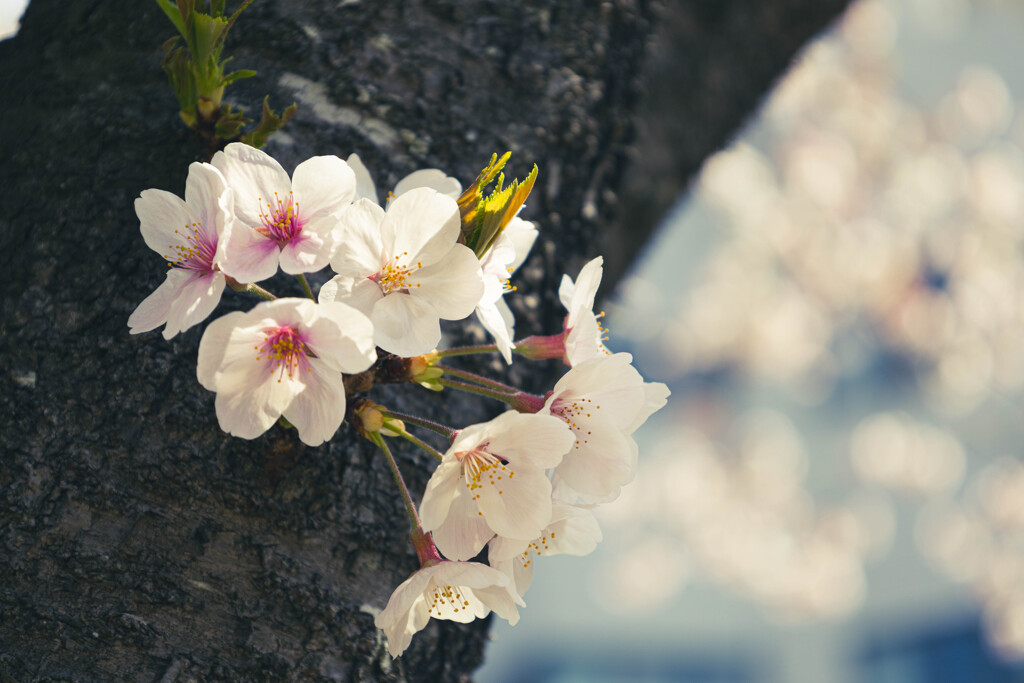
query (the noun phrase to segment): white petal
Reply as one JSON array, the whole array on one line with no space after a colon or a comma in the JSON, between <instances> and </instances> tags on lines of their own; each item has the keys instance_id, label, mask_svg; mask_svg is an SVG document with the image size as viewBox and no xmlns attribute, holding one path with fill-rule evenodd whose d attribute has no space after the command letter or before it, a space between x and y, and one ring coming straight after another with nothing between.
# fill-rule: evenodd
<instances>
[{"instance_id":1,"label":"white petal","mask_svg":"<svg viewBox=\"0 0 1024 683\"><path fill-rule=\"evenodd\" d=\"M329 262L333 251L334 243L333 238L329 232L325 235L303 231L282 247L280 255L280 267L285 273L294 274L316 272L324 268Z\"/></svg>"},{"instance_id":2,"label":"white petal","mask_svg":"<svg viewBox=\"0 0 1024 683\"><path fill-rule=\"evenodd\" d=\"M351 374L365 370L376 360L373 327L368 317L351 306L338 302L323 302L315 307L317 318L307 323L305 331L308 345L322 361L335 370Z\"/></svg>"},{"instance_id":3,"label":"white petal","mask_svg":"<svg viewBox=\"0 0 1024 683\"><path fill-rule=\"evenodd\" d=\"M140 222L140 231L146 244L168 261L176 260L171 247L185 244L186 230L190 230L192 224L198 222L199 218L191 208L180 198L172 193L156 189L147 189L135 200L134 207Z\"/></svg>"},{"instance_id":4,"label":"white petal","mask_svg":"<svg viewBox=\"0 0 1024 683\"><path fill-rule=\"evenodd\" d=\"M446 175L443 171L436 169L421 169L408 175L398 182L394 189L395 198L413 189L424 187L433 189L443 195L456 199L461 195L462 191L461 183L456 179Z\"/></svg>"},{"instance_id":5,"label":"white petal","mask_svg":"<svg viewBox=\"0 0 1024 683\"><path fill-rule=\"evenodd\" d=\"M544 556L562 554L580 556L588 555L595 550L603 535L593 513L589 510L579 507L559 504L554 506L552 523L545 529L546 545Z\"/></svg>"},{"instance_id":6,"label":"white petal","mask_svg":"<svg viewBox=\"0 0 1024 683\"><path fill-rule=\"evenodd\" d=\"M290 178L277 161L262 151L241 143L229 143L223 151L215 154L211 162L223 175L235 194L235 209L237 216L245 223L251 226L261 225L260 215L269 200L275 196L275 191L282 200L288 197L292 186Z\"/></svg>"},{"instance_id":7,"label":"white petal","mask_svg":"<svg viewBox=\"0 0 1024 683\"><path fill-rule=\"evenodd\" d=\"M352 153L347 159L347 163L354 173L355 177L355 200L366 199L372 200L373 203L379 204L377 192L373 179L365 165L357 153Z\"/></svg>"},{"instance_id":8,"label":"white petal","mask_svg":"<svg viewBox=\"0 0 1024 683\"><path fill-rule=\"evenodd\" d=\"M487 451L517 465L525 465L540 470L554 467L560 462L563 455L573 446L575 439L571 431L563 420L546 414L521 414L511 409L487 423L488 443Z\"/></svg>"},{"instance_id":9,"label":"white petal","mask_svg":"<svg viewBox=\"0 0 1024 683\"><path fill-rule=\"evenodd\" d=\"M385 262L385 256L381 228L385 215L381 208L369 200L360 200L343 210L339 215L339 221L335 229L336 249L331 261L332 268L336 273L350 277L365 277L377 273Z\"/></svg>"},{"instance_id":10,"label":"white petal","mask_svg":"<svg viewBox=\"0 0 1024 683\"><path fill-rule=\"evenodd\" d=\"M449 253L433 264L414 271L409 278L409 289L413 296L421 297L429 301L435 308L439 317L449 320L460 320L470 315L480 300L483 293L484 286L478 260L472 250L463 245L455 244L450 249Z\"/></svg>"},{"instance_id":11,"label":"white petal","mask_svg":"<svg viewBox=\"0 0 1024 683\"><path fill-rule=\"evenodd\" d=\"M215 403L218 420L222 430L234 436L247 439L256 438L272 426L282 414L284 408L293 397L286 391L287 383L278 383L274 376L268 373L248 376L254 381L236 391L218 391Z\"/></svg>"},{"instance_id":12,"label":"white petal","mask_svg":"<svg viewBox=\"0 0 1024 683\"><path fill-rule=\"evenodd\" d=\"M632 422L625 427L625 433L630 434L640 427L655 412L659 410L667 404L667 400L671 392L665 384L657 382L646 382L643 384L644 396L644 402L634 417Z\"/></svg>"},{"instance_id":13,"label":"white petal","mask_svg":"<svg viewBox=\"0 0 1024 683\"><path fill-rule=\"evenodd\" d=\"M503 233L514 245L515 257L509 265L513 273L521 266L529 254L536 240L539 231L532 222L515 217L510 222Z\"/></svg>"},{"instance_id":14,"label":"white petal","mask_svg":"<svg viewBox=\"0 0 1024 683\"><path fill-rule=\"evenodd\" d=\"M597 419L601 420L625 432L632 424L637 413L642 410L646 400L643 378L630 364L632 356L626 353L618 353L610 356L600 356L577 364L558 381L546 404L550 409L558 400L563 405L581 399L586 399L578 405L587 405L588 412L598 415Z\"/></svg>"},{"instance_id":15,"label":"white petal","mask_svg":"<svg viewBox=\"0 0 1024 683\"><path fill-rule=\"evenodd\" d=\"M340 372L329 367L318 359L309 359L309 369L304 375L305 390L298 394L284 411L284 417L297 429L300 440L307 445L315 447L332 438L345 418L346 396Z\"/></svg>"},{"instance_id":16,"label":"white petal","mask_svg":"<svg viewBox=\"0 0 1024 683\"><path fill-rule=\"evenodd\" d=\"M458 238L461 222L458 206L455 200L427 188L418 188L409 191L397 198L389 205L382 226L382 238L385 250L392 255L400 255L406 252L409 260L427 266L446 256Z\"/></svg>"},{"instance_id":17,"label":"white petal","mask_svg":"<svg viewBox=\"0 0 1024 683\"><path fill-rule=\"evenodd\" d=\"M507 470L516 476L496 478L493 482L482 482L482 487L477 490L477 505L493 532L500 536L525 540L536 538L551 519L551 484L544 472L526 466L518 467L510 463Z\"/></svg>"},{"instance_id":18,"label":"white petal","mask_svg":"<svg viewBox=\"0 0 1024 683\"><path fill-rule=\"evenodd\" d=\"M495 534L486 520L480 515L476 504L467 492L463 481L454 490L447 515L442 523L431 532L437 547L446 558L454 560L468 560L476 555Z\"/></svg>"},{"instance_id":19,"label":"white petal","mask_svg":"<svg viewBox=\"0 0 1024 683\"><path fill-rule=\"evenodd\" d=\"M616 493L620 487L630 482L635 474L635 442L628 436L602 422L591 422L574 429L577 438L577 442L554 471L574 490L588 496L606 496Z\"/></svg>"},{"instance_id":20,"label":"white petal","mask_svg":"<svg viewBox=\"0 0 1024 683\"><path fill-rule=\"evenodd\" d=\"M514 319L510 310L504 300L499 298L495 303L487 305L477 305L476 314L480 323L492 336L506 363L511 365L512 359L512 341L514 334Z\"/></svg>"},{"instance_id":21,"label":"white petal","mask_svg":"<svg viewBox=\"0 0 1024 683\"><path fill-rule=\"evenodd\" d=\"M575 286L572 279L568 277L568 275L563 274L560 283L558 292L559 300L568 312L571 308L573 294L575 290Z\"/></svg>"},{"instance_id":22,"label":"white petal","mask_svg":"<svg viewBox=\"0 0 1024 683\"><path fill-rule=\"evenodd\" d=\"M461 465L453 459L447 459L437 467L429 480L420 504L419 511L424 530L432 531L441 525L449 513L450 506L460 482Z\"/></svg>"},{"instance_id":23,"label":"white petal","mask_svg":"<svg viewBox=\"0 0 1024 683\"><path fill-rule=\"evenodd\" d=\"M374 282L366 278L354 279L339 275L321 286L318 298L321 303L336 301L344 303L367 315L371 314L374 306L383 296L379 286Z\"/></svg>"},{"instance_id":24,"label":"white petal","mask_svg":"<svg viewBox=\"0 0 1024 683\"><path fill-rule=\"evenodd\" d=\"M170 268L165 279L157 289L141 302L129 318L128 323L131 334L137 334L153 330L160 325L165 323L172 303L182 288L190 278L190 274L183 269Z\"/></svg>"},{"instance_id":25,"label":"white petal","mask_svg":"<svg viewBox=\"0 0 1024 683\"><path fill-rule=\"evenodd\" d=\"M185 201L195 212L204 231L211 236L219 235L226 222L234 217L222 213L222 201L229 190L223 175L212 165L193 161L190 165L185 190ZM231 201L224 207L233 212L233 192Z\"/></svg>"},{"instance_id":26,"label":"white petal","mask_svg":"<svg viewBox=\"0 0 1024 683\"><path fill-rule=\"evenodd\" d=\"M354 201L356 190L356 175L346 162L334 155L313 157L299 164L293 173L292 186L295 200L298 204L298 214L305 222L317 217L336 213Z\"/></svg>"},{"instance_id":27,"label":"white petal","mask_svg":"<svg viewBox=\"0 0 1024 683\"><path fill-rule=\"evenodd\" d=\"M569 313L567 327L572 328L579 317L593 312L594 299L601 281L603 270L603 258L599 256L586 264L581 270L576 280L572 298L568 308Z\"/></svg>"},{"instance_id":28,"label":"white petal","mask_svg":"<svg viewBox=\"0 0 1024 683\"><path fill-rule=\"evenodd\" d=\"M428 353L436 347L441 337L439 318L435 309L428 303L414 296L398 293L392 293L379 300L374 306L370 318L374 326L376 344L385 350L400 356L407 357Z\"/></svg>"},{"instance_id":29,"label":"white petal","mask_svg":"<svg viewBox=\"0 0 1024 683\"><path fill-rule=\"evenodd\" d=\"M232 312L215 320L208 325L201 339L198 352L197 371L197 379L203 387L211 391L216 391L216 377L225 361L229 351L233 351L237 353L238 349L228 346L235 330L246 321L249 314L242 312ZM228 358L229 362L234 362L237 358ZM257 340L261 338L254 335L253 338Z\"/></svg>"},{"instance_id":30,"label":"white petal","mask_svg":"<svg viewBox=\"0 0 1024 683\"><path fill-rule=\"evenodd\" d=\"M164 339L170 339L175 335L206 319L219 303L225 284L224 274L219 272L192 273L190 278L182 284L177 295L172 301L167 316L167 325L163 333Z\"/></svg>"}]
</instances>

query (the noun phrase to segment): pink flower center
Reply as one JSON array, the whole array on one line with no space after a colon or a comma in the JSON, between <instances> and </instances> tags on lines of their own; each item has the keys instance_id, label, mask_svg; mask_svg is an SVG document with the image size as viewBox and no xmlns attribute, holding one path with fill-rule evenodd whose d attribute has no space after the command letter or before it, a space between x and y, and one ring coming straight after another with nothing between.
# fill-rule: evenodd
<instances>
[{"instance_id":1,"label":"pink flower center","mask_svg":"<svg viewBox=\"0 0 1024 683\"><path fill-rule=\"evenodd\" d=\"M294 201L293 193L289 191L288 196L282 200L276 191L272 200L266 201L260 196L260 217L262 225L254 228L259 232L283 245L301 233L303 224L299 214L299 203Z\"/></svg>"},{"instance_id":2,"label":"pink flower center","mask_svg":"<svg viewBox=\"0 0 1024 683\"><path fill-rule=\"evenodd\" d=\"M202 227L201 222L195 222L175 230L175 234L185 239L183 243L169 245L170 253L164 255L169 267L173 267L202 272L209 272L214 270L212 263L217 247L216 235L208 235Z\"/></svg>"},{"instance_id":3,"label":"pink flower center","mask_svg":"<svg viewBox=\"0 0 1024 683\"><path fill-rule=\"evenodd\" d=\"M301 375L302 371L311 372L306 344L300 332L288 326L273 328L264 329L264 344L253 347L258 351L257 360L263 360L268 364L270 374L278 374L278 383L286 374L290 381Z\"/></svg>"},{"instance_id":4,"label":"pink flower center","mask_svg":"<svg viewBox=\"0 0 1024 683\"><path fill-rule=\"evenodd\" d=\"M401 260L409 255L406 250L402 255L396 256L388 262L384 264L380 271L369 278L377 283L384 295L396 292L407 293L412 286L421 287L420 283L413 283L409 281L410 276L423 265L418 260L415 267L400 264Z\"/></svg>"}]
</instances>

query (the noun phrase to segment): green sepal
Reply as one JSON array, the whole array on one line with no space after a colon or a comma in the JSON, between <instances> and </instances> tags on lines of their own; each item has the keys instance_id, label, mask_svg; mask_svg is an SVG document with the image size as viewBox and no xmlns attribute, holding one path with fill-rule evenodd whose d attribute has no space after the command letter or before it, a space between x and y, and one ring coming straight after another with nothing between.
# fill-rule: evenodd
<instances>
[{"instance_id":1,"label":"green sepal","mask_svg":"<svg viewBox=\"0 0 1024 683\"><path fill-rule=\"evenodd\" d=\"M225 86L239 79L250 78L256 75L258 73L253 70L237 70L223 77L220 85Z\"/></svg>"}]
</instances>

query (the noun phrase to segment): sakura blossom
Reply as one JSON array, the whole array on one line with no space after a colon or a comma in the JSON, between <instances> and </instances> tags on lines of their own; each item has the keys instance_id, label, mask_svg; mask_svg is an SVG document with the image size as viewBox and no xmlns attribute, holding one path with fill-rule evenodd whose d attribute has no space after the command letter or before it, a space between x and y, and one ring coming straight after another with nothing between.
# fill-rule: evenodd
<instances>
[{"instance_id":1,"label":"sakura blossom","mask_svg":"<svg viewBox=\"0 0 1024 683\"><path fill-rule=\"evenodd\" d=\"M617 497L621 487L632 480L636 469L637 445L630 435L646 421L648 417L666 404L669 391L663 383L646 383L631 364L632 356L626 352L588 359L574 366L559 380L546 400L544 410L566 422L575 436L575 442L555 470L553 480L557 494L572 503L575 496L587 503L606 502Z\"/></svg>"},{"instance_id":2,"label":"sakura blossom","mask_svg":"<svg viewBox=\"0 0 1024 683\"><path fill-rule=\"evenodd\" d=\"M511 363L514 333L514 316L502 296L513 289L509 283L509 278L526 258L536 239L538 232L533 223L514 217L480 261L484 283L484 292L474 311L478 320L493 338L506 363Z\"/></svg>"},{"instance_id":3,"label":"sakura blossom","mask_svg":"<svg viewBox=\"0 0 1024 683\"><path fill-rule=\"evenodd\" d=\"M401 655L408 647L414 634L423 629L431 618L467 623L493 612L515 626L519 618L517 606L524 607L523 599L512 589L510 577L496 569L480 563L441 561L421 568L398 586L391 596L386 607L375 619L375 625L387 634L389 652L394 657Z\"/></svg>"},{"instance_id":4,"label":"sakura blossom","mask_svg":"<svg viewBox=\"0 0 1024 683\"><path fill-rule=\"evenodd\" d=\"M429 188L415 188L398 197L384 210L370 200L361 199L341 213L343 237L330 264L338 275L320 288L319 301L342 301L365 313L373 323L376 344L386 351L405 357L431 352L441 339L439 319L460 320L472 313L485 289L479 263L473 251L456 242L460 232L460 216L456 201Z\"/></svg>"},{"instance_id":5,"label":"sakura blossom","mask_svg":"<svg viewBox=\"0 0 1024 683\"><path fill-rule=\"evenodd\" d=\"M424 530L432 532L437 548L449 559L464 560L473 558L494 535L525 541L536 539L551 520L551 485L546 470L557 466L573 444L573 434L562 421L549 415L525 414L509 411L488 422L467 427L459 432L429 481L420 506Z\"/></svg>"},{"instance_id":6,"label":"sakura blossom","mask_svg":"<svg viewBox=\"0 0 1024 683\"><path fill-rule=\"evenodd\" d=\"M600 528L590 509L554 501L551 521L539 536L530 541L496 537L489 542L488 559L490 565L504 572L513 578L513 586L518 594L525 595L532 580L535 558L562 554L580 556L591 554L603 537Z\"/></svg>"},{"instance_id":7,"label":"sakura blossom","mask_svg":"<svg viewBox=\"0 0 1024 683\"><path fill-rule=\"evenodd\" d=\"M273 276L279 267L288 274L299 274L319 271L327 265L335 246L334 230L338 222L337 214L355 199L356 187L355 174L346 162L335 156L318 156L299 163L291 179L278 162L262 151L241 143L232 143L213 157L212 163L222 172L235 193L235 212L240 223L250 229L233 230L225 251L229 270L233 277L244 282L257 282Z\"/></svg>"},{"instance_id":8,"label":"sakura blossom","mask_svg":"<svg viewBox=\"0 0 1024 683\"><path fill-rule=\"evenodd\" d=\"M575 282L567 275L563 275L558 292L560 301L567 310L567 315L564 322L564 359L567 365L574 366L585 360L601 355L608 355L612 353L604 346L607 330L600 324L604 313L594 314L593 309L595 297L603 275L603 257L599 256L586 264L581 270Z\"/></svg>"},{"instance_id":9,"label":"sakura blossom","mask_svg":"<svg viewBox=\"0 0 1024 683\"><path fill-rule=\"evenodd\" d=\"M169 192L157 189L146 189L135 202L135 209L140 221L140 230L147 246L163 256L169 267L165 281L137 307L128 320L131 334L146 332L164 324L163 337L169 339L202 321L215 309L220 300L226 281L222 269L225 237L231 230L234 219L234 196L221 173L209 164L195 162L189 167L184 200Z\"/></svg>"},{"instance_id":10,"label":"sakura blossom","mask_svg":"<svg viewBox=\"0 0 1024 683\"><path fill-rule=\"evenodd\" d=\"M266 431L282 416L295 427L302 442L314 447L333 437L345 417L346 396L340 372L353 373L367 369L376 360L371 323L363 314L344 304L336 302L317 304L309 300L284 298L258 304L250 312L232 312L207 326L199 346L197 376L202 386L216 393L216 412L221 428L232 435L251 440Z\"/></svg>"}]
</instances>

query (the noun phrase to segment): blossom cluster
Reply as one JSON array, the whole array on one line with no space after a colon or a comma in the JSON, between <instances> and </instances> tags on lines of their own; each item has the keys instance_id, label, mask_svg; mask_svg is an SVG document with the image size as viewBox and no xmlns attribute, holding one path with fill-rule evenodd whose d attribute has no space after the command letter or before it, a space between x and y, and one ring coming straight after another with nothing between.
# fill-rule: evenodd
<instances>
[{"instance_id":1,"label":"blossom cluster","mask_svg":"<svg viewBox=\"0 0 1024 683\"><path fill-rule=\"evenodd\" d=\"M168 262L167 279L128 318L132 334L163 327L167 339L205 320L216 308L226 286L267 298L247 312L231 312L208 324L198 347L197 379L213 393L220 428L235 436L252 440L280 421L311 447L332 439L348 414L359 432L381 447L391 461L409 512L421 568L397 588L375 623L386 632L391 655L400 655L431 617L466 622L493 612L515 624L538 556L590 553L602 536L590 509L615 499L636 472L638 450L631 434L668 400L665 384L645 382L626 353L610 353L594 300L603 270L600 256L584 266L575 281L564 275L558 294L567 311L561 332L514 341L514 318L503 297L513 289L508 280L526 257L539 231L517 215L537 173L504 189L498 173L508 156L493 160L468 189L437 169L420 170L403 179L381 204L371 176L358 157L316 156L298 165L291 177L270 155L237 142L189 169L184 199L157 189L144 190L135 205L144 240ZM502 401L512 409L487 422L453 430L414 416L397 415L361 397L356 405L344 377L374 371L378 357L403 359L404 381L442 390L465 390ZM559 358L570 368L546 395L536 396L442 363L447 355L492 351L511 363L514 353L530 359ZM439 461L416 510L382 436L402 436L435 455ZM440 320L458 321L473 315L495 340L487 346L439 352ZM277 298L257 284L280 271L297 276L308 298ZM444 454L409 433L407 425L430 426L449 440ZM304 276L329 266L335 275L314 296ZM497 177L497 189L487 197L483 189ZM486 549L488 565L472 561Z\"/></svg>"}]
</instances>

